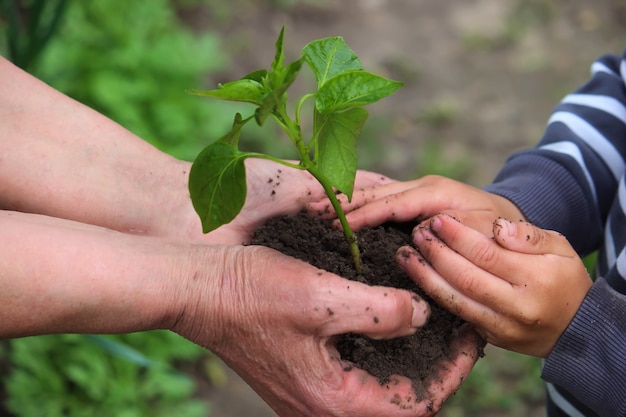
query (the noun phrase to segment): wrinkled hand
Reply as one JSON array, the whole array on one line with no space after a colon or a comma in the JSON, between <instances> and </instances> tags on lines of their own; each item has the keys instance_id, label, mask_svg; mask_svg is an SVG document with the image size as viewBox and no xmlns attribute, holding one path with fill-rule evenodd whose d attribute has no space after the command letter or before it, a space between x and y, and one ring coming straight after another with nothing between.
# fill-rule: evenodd
<instances>
[{"instance_id":1,"label":"wrinkled hand","mask_svg":"<svg viewBox=\"0 0 626 417\"><path fill-rule=\"evenodd\" d=\"M458 354L442 366L442 377L429 388L430 395L417 399L410 380L399 376L387 385L380 385L377 379L341 360L334 344L337 335L349 332L363 333L375 338L388 338L411 334L426 321L429 309L426 303L407 291L366 285L344 279L269 249L257 246L243 247L225 247L221 256L224 270L216 272L215 279L198 279L193 282L201 287L190 290L199 298L185 303L186 308L172 330L217 353L282 417L373 417L432 416L467 375L477 359L478 336L472 331L462 332L455 343Z\"/></svg>"},{"instance_id":2,"label":"wrinkled hand","mask_svg":"<svg viewBox=\"0 0 626 417\"><path fill-rule=\"evenodd\" d=\"M355 230L367 226L376 226L386 222L425 221L436 214L442 212L450 215L486 234L491 233L491 224L496 218L501 217L518 220L525 218L513 203L502 197L445 177L430 175L415 180L403 182L394 182L357 189L349 203L344 195L339 197L345 210L349 212L347 216L348 221ZM334 215L327 201L310 203L309 210L318 213L328 212L327 218Z\"/></svg>"},{"instance_id":3,"label":"wrinkled hand","mask_svg":"<svg viewBox=\"0 0 626 417\"><path fill-rule=\"evenodd\" d=\"M439 303L474 325L476 329L488 342L506 349L541 357L548 355L580 306L592 283L581 260L564 236L556 232L539 229L527 223L498 219L492 225L493 240L446 215L436 215L427 227L415 228L414 241L419 251L406 247L399 249L398 260L410 276L431 296Z\"/></svg>"},{"instance_id":4,"label":"wrinkled hand","mask_svg":"<svg viewBox=\"0 0 626 417\"><path fill-rule=\"evenodd\" d=\"M247 178L248 189L246 202L240 214L230 223L225 225L205 236L200 236L201 228L197 215L192 212L192 221L195 239L224 244L238 244L249 241L255 229L269 219L278 215L287 214L296 214L305 208L308 203L322 199L325 195L321 186L308 172L286 167L271 161L251 158L246 160ZM355 186L360 188L389 183L391 180L379 174L365 171L357 171Z\"/></svg>"}]
</instances>

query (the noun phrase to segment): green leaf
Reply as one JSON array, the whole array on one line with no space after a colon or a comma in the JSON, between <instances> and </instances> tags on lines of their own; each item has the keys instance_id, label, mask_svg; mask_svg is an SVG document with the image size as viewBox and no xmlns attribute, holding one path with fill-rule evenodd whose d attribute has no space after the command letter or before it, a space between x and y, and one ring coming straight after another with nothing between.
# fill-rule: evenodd
<instances>
[{"instance_id":1,"label":"green leaf","mask_svg":"<svg viewBox=\"0 0 626 417\"><path fill-rule=\"evenodd\" d=\"M339 74L328 80L319 90L316 99L316 108L321 114L326 114L347 109L347 108L366 105L377 101L393 93L401 87L403 83L395 81L364 71L351 71Z\"/></svg>"},{"instance_id":2,"label":"green leaf","mask_svg":"<svg viewBox=\"0 0 626 417\"><path fill-rule=\"evenodd\" d=\"M283 68L285 56L284 53L284 33L285 29L283 25L276 41L275 46L275 51L276 49L274 60L271 67L272 71Z\"/></svg>"},{"instance_id":3,"label":"green leaf","mask_svg":"<svg viewBox=\"0 0 626 417\"><path fill-rule=\"evenodd\" d=\"M273 113L280 117L275 111L277 107L285 107L287 98L286 91L295 80L302 66L303 60L299 59L292 62L283 68L274 70L270 73L271 83L269 87L270 91L268 91L262 102L255 112L255 118L258 124L262 126L268 115Z\"/></svg>"},{"instance_id":4,"label":"green leaf","mask_svg":"<svg viewBox=\"0 0 626 417\"><path fill-rule=\"evenodd\" d=\"M319 128L318 136L319 148L318 167L331 182L334 187L343 193L351 200L357 168L357 156L356 143L368 115L368 111L360 107L355 107L346 111L338 113L333 113L326 115L316 114Z\"/></svg>"},{"instance_id":5,"label":"green leaf","mask_svg":"<svg viewBox=\"0 0 626 417\"><path fill-rule=\"evenodd\" d=\"M260 70L255 71L246 75L246 76L242 77L242 79L246 79L255 81L261 84L263 83L268 73L268 71L264 69L260 69Z\"/></svg>"},{"instance_id":6,"label":"green leaf","mask_svg":"<svg viewBox=\"0 0 626 417\"><path fill-rule=\"evenodd\" d=\"M233 220L241 210L245 202L247 190L246 181L246 174L244 161L250 154L240 152L236 147L222 141L218 141L206 147L198 156L193 163L189 176L189 187L192 203L201 220L203 232L208 233Z\"/></svg>"},{"instance_id":7,"label":"green leaf","mask_svg":"<svg viewBox=\"0 0 626 417\"><path fill-rule=\"evenodd\" d=\"M258 105L262 104L265 94L265 89L261 83L252 79L245 78L239 80L221 84L218 89L205 91L195 90L188 90L188 93L196 95L204 96L231 101L246 102Z\"/></svg>"},{"instance_id":8,"label":"green leaf","mask_svg":"<svg viewBox=\"0 0 626 417\"><path fill-rule=\"evenodd\" d=\"M282 117L277 109L285 109L287 97L286 91L295 80L302 66L302 60L298 59L285 66L284 41L284 25L275 43L275 56L269 73L265 73L258 71L251 73L247 77L261 82L264 88L264 94L255 113L255 118L258 125L262 126L269 115L273 114L283 123Z\"/></svg>"},{"instance_id":9,"label":"green leaf","mask_svg":"<svg viewBox=\"0 0 626 417\"><path fill-rule=\"evenodd\" d=\"M296 79L298 74L301 69L303 62L302 58L294 61L289 64L282 70L281 77L281 81L280 86L284 93L293 83Z\"/></svg>"},{"instance_id":10,"label":"green leaf","mask_svg":"<svg viewBox=\"0 0 626 417\"><path fill-rule=\"evenodd\" d=\"M240 136L241 132L241 128L250 120L251 120L253 116L243 119L240 113L236 113L233 123L232 129L228 133L217 141L228 144L238 148L238 143Z\"/></svg>"},{"instance_id":11,"label":"green leaf","mask_svg":"<svg viewBox=\"0 0 626 417\"><path fill-rule=\"evenodd\" d=\"M358 57L350 47L346 43L342 37L333 37L313 41L306 45L302 51L302 56L312 70L316 77L319 89L323 86L327 80L337 75L347 71L363 69L362 63Z\"/></svg>"}]
</instances>

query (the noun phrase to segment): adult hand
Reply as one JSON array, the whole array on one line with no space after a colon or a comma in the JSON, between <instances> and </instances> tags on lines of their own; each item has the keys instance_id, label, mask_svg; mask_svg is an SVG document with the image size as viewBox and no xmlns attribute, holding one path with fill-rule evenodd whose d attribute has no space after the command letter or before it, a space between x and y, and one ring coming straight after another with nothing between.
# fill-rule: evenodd
<instances>
[{"instance_id":1,"label":"adult hand","mask_svg":"<svg viewBox=\"0 0 626 417\"><path fill-rule=\"evenodd\" d=\"M429 227L419 227L414 232L414 241L420 253L407 246L398 251L398 260L407 273L431 296L439 303L474 325L479 333L489 342L500 347L526 354L543 357L548 355L580 306L592 283L581 260L564 236L556 232L539 229L527 223L499 219L492 223L492 239L446 215L437 215L431 219Z\"/></svg>"},{"instance_id":2,"label":"adult hand","mask_svg":"<svg viewBox=\"0 0 626 417\"><path fill-rule=\"evenodd\" d=\"M430 415L467 375L476 358L476 343L471 333L461 334L457 343L458 355L442 365L442 376L428 390L430 394L417 401L410 381L399 377L387 386L380 386L377 380L356 369L347 372L334 347L335 336L347 332L363 333L375 338L395 337L411 334L427 320L429 306L409 292L393 288L370 287L323 272L305 263L264 247L183 242L153 236L122 233L91 225L41 215L0 211L0 242L12 242L3 246L5 262L0 262L0 317L0 339L54 333L122 333L166 328L216 352L239 373L283 416L411 416Z\"/></svg>"},{"instance_id":3,"label":"adult hand","mask_svg":"<svg viewBox=\"0 0 626 417\"><path fill-rule=\"evenodd\" d=\"M419 398L414 394L411 381L403 377L395 377L391 383L382 385L372 376L341 360L334 344L337 335L350 332L363 333L375 338L387 338L413 334L416 328L424 324L428 315L428 306L409 292L391 288L373 287L341 278L269 249L256 246L242 247L224 247L221 264L224 271L216 271L214 280L198 279L189 293L198 295L196 300L185 300L184 314L173 325L173 330L218 354L282 417L304 417L431 416L438 410L444 400L454 392L467 375L477 358L478 336L471 331L462 332L455 343L457 355L442 365L442 375L428 389L428 394Z\"/></svg>"},{"instance_id":4,"label":"adult hand","mask_svg":"<svg viewBox=\"0 0 626 417\"><path fill-rule=\"evenodd\" d=\"M246 203L237 217L231 222L205 236L201 236L201 227L198 216L193 212L190 219L191 229L190 235L195 239L218 243L239 244L249 241L255 229L271 218L283 214L296 214L306 208L309 202L322 200L325 195L321 186L308 172L285 167L272 161L252 158L246 160L247 182L247 196ZM365 188L391 183L390 179L380 174L358 170L354 187Z\"/></svg>"},{"instance_id":5,"label":"adult hand","mask_svg":"<svg viewBox=\"0 0 626 417\"><path fill-rule=\"evenodd\" d=\"M339 197L347 213L347 220L355 230L367 226L376 226L385 222L425 221L436 214L442 212L450 215L486 234L490 233L491 222L500 217L518 220L525 217L514 204L502 197L454 180L439 176L431 175L414 180L403 182L390 182L386 184L360 188L354 194L350 203L344 195ZM309 210L319 213L329 212L327 217L335 215L327 201L321 201L310 204Z\"/></svg>"},{"instance_id":6,"label":"adult hand","mask_svg":"<svg viewBox=\"0 0 626 417\"><path fill-rule=\"evenodd\" d=\"M211 235L203 235L199 219L189 200L188 179L191 164L165 154L110 119L62 94L0 57L0 153L4 158L0 167L0 208L57 217L137 235L147 235L184 242L192 241L239 244L248 239L253 229L270 217L284 213L297 213L306 202L321 198L321 188L306 172L287 168L272 162L256 159L246 159L248 182L248 200L238 219ZM379 174L358 173L356 186L363 187L386 181Z\"/></svg>"}]
</instances>

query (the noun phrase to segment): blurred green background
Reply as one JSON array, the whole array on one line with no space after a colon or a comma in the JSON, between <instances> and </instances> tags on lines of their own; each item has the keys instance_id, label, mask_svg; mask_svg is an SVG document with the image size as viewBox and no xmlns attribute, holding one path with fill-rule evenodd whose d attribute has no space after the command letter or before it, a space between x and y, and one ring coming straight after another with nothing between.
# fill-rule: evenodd
<instances>
[{"instance_id":1,"label":"blurred green background","mask_svg":"<svg viewBox=\"0 0 626 417\"><path fill-rule=\"evenodd\" d=\"M427 174L441 174L479 186L488 183L509 153L533 144L539 137L550 110L560 97L584 81L593 58L607 52L622 52L626 18L625 7L618 0L602 0L597 2L533 0L486 0L441 2L392 0L229 0L1 0L0 5L0 53L59 90L101 112L164 151L190 161L203 146L225 133L240 105L208 100L184 93L187 88L208 88L270 65L274 40L282 24L286 25L286 52L294 58L308 41L327 36L343 35L370 68L406 83L404 90L373 107L359 146L360 166L404 180ZM268 417L274 415L216 357L169 332L150 332L115 336L59 335L0 341L1 415L21 417L100 416ZM490 347L462 388L445 406L440 416L540 416L544 397L539 360ZM265 128L243 138L246 147L284 157L291 156L277 131Z\"/></svg>"}]
</instances>

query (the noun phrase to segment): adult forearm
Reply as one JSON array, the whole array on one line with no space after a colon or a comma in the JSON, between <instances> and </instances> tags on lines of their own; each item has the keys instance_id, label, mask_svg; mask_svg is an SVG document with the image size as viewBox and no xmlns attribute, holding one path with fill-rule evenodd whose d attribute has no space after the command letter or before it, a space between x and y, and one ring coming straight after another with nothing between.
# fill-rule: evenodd
<instances>
[{"instance_id":1,"label":"adult forearm","mask_svg":"<svg viewBox=\"0 0 626 417\"><path fill-rule=\"evenodd\" d=\"M170 243L157 238L130 235L88 225L37 215L0 211L0 245L3 251L0 260L0 338L67 332L94 333L119 333L170 327L176 320L192 292L187 291L195 273L194 268L207 270L211 260L207 258L207 251L201 252L191 247Z\"/></svg>"},{"instance_id":2,"label":"adult forearm","mask_svg":"<svg viewBox=\"0 0 626 417\"><path fill-rule=\"evenodd\" d=\"M128 232L151 234L170 233L172 226L183 222L179 217L188 215L187 178L189 164L175 159L161 152L122 127L96 112L62 94L14 66L0 56L0 208L50 215Z\"/></svg>"}]
</instances>

